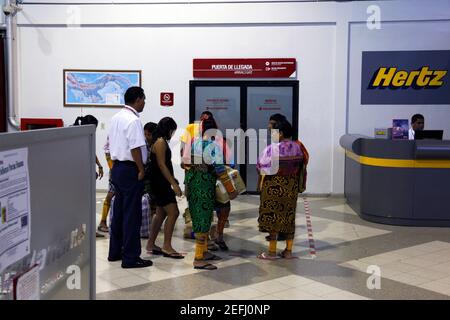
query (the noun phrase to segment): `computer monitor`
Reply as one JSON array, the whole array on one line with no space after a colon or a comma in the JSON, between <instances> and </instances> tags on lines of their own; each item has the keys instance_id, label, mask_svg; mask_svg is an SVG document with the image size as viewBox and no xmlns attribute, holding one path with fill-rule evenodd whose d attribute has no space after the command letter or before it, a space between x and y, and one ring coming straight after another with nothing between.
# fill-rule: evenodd
<instances>
[{"instance_id":1,"label":"computer monitor","mask_svg":"<svg viewBox=\"0 0 450 320\"><path fill-rule=\"evenodd\" d=\"M430 139L438 140L442 140L443 138L443 130L416 130L414 136L415 140Z\"/></svg>"}]
</instances>

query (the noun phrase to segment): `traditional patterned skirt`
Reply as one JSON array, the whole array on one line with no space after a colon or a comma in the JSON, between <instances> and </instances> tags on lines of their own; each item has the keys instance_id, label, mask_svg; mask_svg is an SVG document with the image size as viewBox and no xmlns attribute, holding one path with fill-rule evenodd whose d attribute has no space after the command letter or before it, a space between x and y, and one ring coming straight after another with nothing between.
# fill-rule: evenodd
<instances>
[{"instance_id":1,"label":"traditional patterned skirt","mask_svg":"<svg viewBox=\"0 0 450 320\"><path fill-rule=\"evenodd\" d=\"M259 222L259 231L266 233L285 233L287 239L293 239L295 231L295 222L296 208L298 193L298 177L295 175L290 175L286 176L276 175L268 176L267 174L264 178L261 190L258 224Z\"/></svg>"},{"instance_id":2,"label":"traditional patterned skirt","mask_svg":"<svg viewBox=\"0 0 450 320\"><path fill-rule=\"evenodd\" d=\"M187 187L187 195L188 205L192 221L193 231L195 233L206 233L210 231L211 224L215 203L216 193L215 195L216 179L215 172L198 170L192 168L186 171L185 176L185 184Z\"/></svg>"}]
</instances>

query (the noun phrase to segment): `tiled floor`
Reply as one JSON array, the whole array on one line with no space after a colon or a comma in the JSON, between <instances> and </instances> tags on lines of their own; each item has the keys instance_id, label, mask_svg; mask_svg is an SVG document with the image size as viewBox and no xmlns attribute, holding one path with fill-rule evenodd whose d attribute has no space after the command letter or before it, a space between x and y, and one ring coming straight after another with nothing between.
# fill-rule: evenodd
<instances>
[{"instance_id":1,"label":"tiled floor","mask_svg":"<svg viewBox=\"0 0 450 320\"><path fill-rule=\"evenodd\" d=\"M450 230L446 228L409 228L370 223L359 218L342 198L307 198L311 212L314 243L317 250L317 257L310 256L310 246L306 229L306 221L302 197L298 201L294 250L295 259L287 260L263 261L256 258L257 254L266 248L265 234L257 232L257 219L259 198L255 196L241 196L233 202L229 228L225 229L227 242L231 251L217 253L224 259L215 263L219 269L215 271L194 270L192 266L194 241L183 239L183 219L180 215L174 234L173 244L176 249L187 254L184 260L176 260L147 254L144 249L146 241L142 241L143 250L142 257L151 259L154 263L153 267L142 269L122 269L119 262L107 262L108 238L97 239L97 299L159 299L282 300L315 300L330 299L334 300L391 299L450 299ZM378 266L381 273L380 289L369 289L367 283L371 274L367 268L372 265ZM101 212L103 193L97 193L97 213ZM180 212L184 211L186 203L184 198L179 203ZM279 250L283 249L284 243L278 242Z\"/></svg>"},{"instance_id":2,"label":"tiled floor","mask_svg":"<svg viewBox=\"0 0 450 320\"><path fill-rule=\"evenodd\" d=\"M296 275L292 275L261 282L251 285L196 298L196 300L224 300L228 299L241 300L259 299L276 300L296 300L300 299L317 300L329 299L338 300L342 299L349 300L365 300L369 299L344 290L341 290L335 287L329 286L313 280Z\"/></svg>"},{"instance_id":3,"label":"tiled floor","mask_svg":"<svg viewBox=\"0 0 450 320\"><path fill-rule=\"evenodd\" d=\"M450 296L450 242L432 241L427 243L363 258L346 262L342 266L353 268L362 272L366 272L368 265L376 265L380 267L381 274L382 278L385 278L433 291Z\"/></svg>"}]
</instances>

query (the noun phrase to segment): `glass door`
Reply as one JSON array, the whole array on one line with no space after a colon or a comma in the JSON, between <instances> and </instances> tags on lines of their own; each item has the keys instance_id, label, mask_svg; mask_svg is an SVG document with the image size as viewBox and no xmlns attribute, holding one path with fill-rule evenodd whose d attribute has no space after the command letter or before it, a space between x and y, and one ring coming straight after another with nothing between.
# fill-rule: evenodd
<instances>
[{"instance_id":1,"label":"glass door","mask_svg":"<svg viewBox=\"0 0 450 320\"><path fill-rule=\"evenodd\" d=\"M256 161L265 146L270 142L266 131L259 131L267 128L270 116L276 113L281 113L290 121L293 127L296 140L298 131L298 81L210 81L190 81L190 122L198 121L200 114L204 111L210 111L216 120L220 130L226 136L226 129L242 129L245 134L245 139L233 138L234 152L234 160L246 184L248 193L255 193L257 185Z\"/></svg>"},{"instance_id":2,"label":"glass door","mask_svg":"<svg viewBox=\"0 0 450 320\"><path fill-rule=\"evenodd\" d=\"M267 129L270 116L277 113L284 115L292 125L293 121L293 94L294 88L290 86L277 87L263 86L248 86L247 91L247 131L254 130L259 134L249 136L247 142L246 183L248 192L256 192L257 188L258 175L256 168L256 160L263 151L266 146L271 143L270 139L270 135Z\"/></svg>"}]
</instances>

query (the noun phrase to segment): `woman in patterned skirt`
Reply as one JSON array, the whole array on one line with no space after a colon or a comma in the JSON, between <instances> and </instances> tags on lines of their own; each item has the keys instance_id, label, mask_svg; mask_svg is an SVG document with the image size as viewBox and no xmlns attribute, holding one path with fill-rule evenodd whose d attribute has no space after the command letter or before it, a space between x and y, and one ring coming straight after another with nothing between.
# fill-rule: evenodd
<instances>
[{"instance_id":1,"label":"woman in patterned skirt","mask_svg":"<svg viewBox=\"0 0 450 320\"><path fill-rule=\"evenodd\" d=\"M218 268L207 261L218 260L221 258L207 251L207 237L210 230L216 195L215 192L217 177L221 180L228 192L231 200L235 198L237 194L227 174L223 161L223 153L218 144L214 142L214 132L217 128L213 120L208 119L203 121L201 125L202 133L202 137L197 139L192 143L191 150L190 159L182 158L185 163L190 162L190 170L186 171L185 180L187 201L192 220L193 232L195 233L196 241L195 257L193 265L195 269L214 270Z\"/></svg>"},{"instance_id":2,"label":"woman in patterned skirt","mask_svg":"<svg viewBox=\"0 0 450 320\"><path fill-rule=\"evenodd\" d=\"M286 249L279 254L283 258L288 258L292 257L292 251L295 228L295 220L297 199L299 190L298 187L300 170L303 158L303 154L298 144L291 139L292 135L292 125L287 121L281 121L273 127L272 139L280 142L269 145L264 151L257 164L257 169L261 177L260 190L261 188L259 215L258 221L259 225L259 231L270 234L269 248L268 253L264 252L257 256L262 259L275 259L277 256L276 249L278 232L286 235Z\"/></svg>"}]
</instances>

